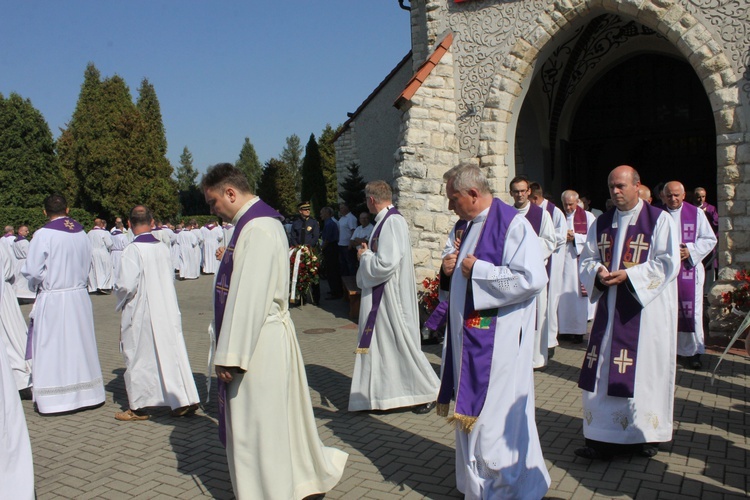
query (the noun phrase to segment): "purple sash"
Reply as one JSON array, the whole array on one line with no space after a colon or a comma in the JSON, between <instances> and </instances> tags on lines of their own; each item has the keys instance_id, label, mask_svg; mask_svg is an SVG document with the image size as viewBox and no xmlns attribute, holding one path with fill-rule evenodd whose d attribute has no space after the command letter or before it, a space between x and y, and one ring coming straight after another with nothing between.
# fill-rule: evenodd
<instances>
[{"instance_id":1,"label":"purple sash","mask_svg":"<svg viewBox=\"0 0 750 500\"><path fill-rule=\"evenodd\" d=\"M610 353L609 379L607 394L614 397L632 398L634 393L636 365L642 307L633 294L628 289L628 282L620 285L617 290ZM602 263L608 270L615 269L622 270L647 262L654 230L661 210L643 202L641 211L635 224L629 225L626 229L626 237L619 263L612 263L613 246L617 238L618 227L612 227L616 209L610 210L597 219L597 239ZM596 385L596 376L601 350L601 346L608 320L607 297L612 288L608 286L599 298L594 322L579 379L579 388L593 393Z\"/></svg>"},{"instance_id":2,"label":"purple sash","mask_svg":"<svg viewBox=\"0 0 750 500\"><path fill-rule=\"evenodd\" d=\"M371 310L369 314L361 337L358 345L355 351L356 354L364 354L368 353L371 342L380 303L381 303L386 283L386 281L373 287L372 304ZM371 251L377 252L379 235L387 219L392 215L401 215L395 207L391 207L386 213L382 220L371 236L370 240L371 244Z\"/></svg>"},{"instance_id":3,"label":"purple sash","mask_svg":"<svg viewBox=\"0 0 750 500\"><path fill-rule=\"evenodd\" d=\"M238 238L245 224L254 218L263 217L269 217L283 220L283 216L259 199L243 215L239 220L234 233L223 255L216 277L214 300L214 329L217 342L219 338L224 317L227 296L229 291L233 268L233 253ZM226 385L222 380L218 380L217 386L218 396L218 409L219 437L222 444L226 447L226 423L225 419L226 407Z\"/></svg>"},{"instance_id":4,"label":"purple sash","mask_svg":"<svg viewBox=\"0 0 750 500\"><path fill-rule=\"evenodd\" d=\"M44 228L67 232L71 233L75 233L79 232L83 230L83 228L78 222L71 218L66 216L55 219L49 222L43 226Z\"/></svg>"},{"instance_id":5,"label":"purple sash","mask_svg":"<svg viewBox=\"0 0 750 500\"><path fill-rule=\"evenodd\" d=\"M695 293L695 267L690 263L689 259L681 260L681 268L677 279L678 289L678 332L695 332L695 315L694 306L696 298ZM698 208L686 202L683 202L680 217L681 244L694 243L696 240Z\"/></svg>"},{"instance_id":6,"label":"purple sash","mask_svg":"<svg viewBox=\"0 0 750 500\"><path fill-rule=\"evenodd\" d=\"M458 376L458 387L455 397L456 402L453 417L449 420L456 421L463 432L470 432L482 410L487 394L491 370L498 310L496 308L480 311L475 311L471 283L468 282L464 307L461 364L461 372ZM502 264L505 240L508 227L513 219L518 213L515 208L494 198L473 254L479 259L497 266ZM445 359L438 398L438 415L447 416L448 406L454 393L455 381L452 340L449 321L446 339Z\"/></svg>"},{"instance_id":7,"label":"purple sash","mask_svg":"<svg viewBox=\"0 0 750 500\"><path fill-rule=\"evenodd\" d=\"M160 243L161 241L156 238L149 232L145 232L140 234L134 238L133 243Z\"/></svg>"}]
</instances>

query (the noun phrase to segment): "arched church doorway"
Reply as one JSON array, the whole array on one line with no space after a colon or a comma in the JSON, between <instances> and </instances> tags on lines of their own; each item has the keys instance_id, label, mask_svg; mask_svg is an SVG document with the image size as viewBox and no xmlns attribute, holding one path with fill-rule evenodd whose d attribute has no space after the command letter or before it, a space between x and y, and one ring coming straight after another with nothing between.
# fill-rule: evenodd
<instances>
[{"instance_id":1,"label":"arched church doorway","mask_svg":"<svg viewBox=\"0 0 750 500\"><path fill-rule=\"evenodd\" d=\"M625 19L615 14L605 14L592 19L575 30L569 38L545 53L540 59L520 110L515 131L515 172L540 181L557 204L561 190L574 189L591 197L594 207L603 209L607 198L606 178L610 170L619 164L630 164L640 172L643 183L653 189L658 182L681 180L689 192L697 186L706 187L710 203L716 203L716 132L710 102L694 70L668 40L635 21Z\"/></svg>"},{"instance_id":2,"label":"arched church doorway","mask_svg":"<svg viewBox=\"0 0 750 500\"><path fill-rule=\"evenodd\" d=\"M680 180L690 193L697 186L705 187L712 202L716 201L716 134L711 106L700 81L689 64L671 57L657 54L642 54L631 58L611 69L599 79L580 102L573 121L567 146L562 152L561 171L568 184L591 194L595 206L603 206L608 194L606 188L607 174L615 166L622 164L632 165L640 172L642 182L653 189L658 183L673 180Z\"/></svg>"}]
</instances>

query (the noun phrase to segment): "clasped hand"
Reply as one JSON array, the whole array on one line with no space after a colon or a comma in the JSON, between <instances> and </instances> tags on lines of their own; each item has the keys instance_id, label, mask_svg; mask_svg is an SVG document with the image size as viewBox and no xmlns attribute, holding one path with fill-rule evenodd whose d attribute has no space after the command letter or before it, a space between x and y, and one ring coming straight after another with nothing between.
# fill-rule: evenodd
<instances>
[{"instance_id":1,"label":"clasped hand","mask_svg":"<svg viewBox=\"0 0 750 500\"><path fill-rule=\"evenodd\" d=\"M597 276L601 284L607 287L616 286L626 281L628 277L625 270L618 270L613 272L609 272L605 267L600 267L597 272Z\"/></svg>"}]
</instances>

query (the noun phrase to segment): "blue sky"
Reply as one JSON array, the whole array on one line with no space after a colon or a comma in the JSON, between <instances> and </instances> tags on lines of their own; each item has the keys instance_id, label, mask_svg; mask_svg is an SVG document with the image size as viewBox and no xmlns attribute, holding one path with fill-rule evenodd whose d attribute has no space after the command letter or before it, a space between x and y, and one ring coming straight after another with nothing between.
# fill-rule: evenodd
<instances>
[{"instance_id":1,"label":"blue sky","mask_svg":"<svg viewBox=\"0 0 750 500\"><path fill-rule=\"evenodd\" d=\"M144 76L154 85L160 102L168 143L168 158L176 167L184 145L193 153L194 166L203 172L208 165L237 159L245 137L249 137L262 162L279 155L289 134L297 134L305 145L311 132L318 136L328 122L335 127L348 117L410 49L409 13L399 8L397 0L177 1L125 1L38 0L5 3L0 21L0 93L6 96L13 91L28 99L45 116L55 138L73 114L87 63L92 61L104 77L117 74L126 79L134 99Z\"/></svg>"}]
</instances>

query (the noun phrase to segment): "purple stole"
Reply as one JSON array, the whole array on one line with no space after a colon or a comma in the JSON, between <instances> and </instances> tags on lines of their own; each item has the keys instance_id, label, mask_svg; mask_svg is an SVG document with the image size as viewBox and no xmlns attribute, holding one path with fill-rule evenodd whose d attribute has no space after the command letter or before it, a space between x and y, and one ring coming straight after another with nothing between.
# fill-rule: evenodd
<instances>
[{"instance_id":1,"label":"purple stole","mask_svg":"<svg viewBox=\"0 0 750 500\"><path fill-rule=\"evenodd\" d=\"M69 217L65 216L53 220L45 224L43 227L49 229L71 233L77 233L83 231L83 226L73 219ZM27 335L27 342L25 359L30 360L33 356L32 352L33 324L33 318L30 322Z\"/></svg>"},{"instance_id":2,"label":"purple stole","mask_svg":"<svg viewBox=\"0 0 750 500\"><path fill-rule=\"evenodd\" d=\"M17 241L25 240L26 238L20 235L19 235L15 238L14 242L19 242Z\"/></svg>"},{"instance_id":3,"label":"purple stole","mask_svg":"<svg viewBox=\"0 0 750 500\"><path fill-rule=\"evenodd\" d=\"M677 278L678 290L678 332L695 332L695 321L694 306L696 298L695 293L695 268L689 261L689 259L681 260L681 267L680 272ZM694 243L696 240L698 208L686 202L683 202L680 217L681 244Z\"/></svg>"},{"instance_id":4,"label":"purple stole","mask_svg":"<svg viewBox=\"0 0 750 500\"><path fill-rule=\"evenodd\" d=\"M104 230L100 227L96 226L92 228L92 232L94 230Z\"/></svg>"},{"instance_id":5,"label":"purple stole","mask_svg":"<svg viewBox=\"0 0 750 500\"><path fill-rule=\"evenodd\" d=\"M110 233L113 235L118 235L123 234L121 230L116 229Z\"/></svg>"},{"instance_id":6,"label":"purple stole","mask_svg":"<svg viewBox=\"0 0 750 500\"><path fill-rule=\"evenodd\" d=\"M618 288L616 297L610 353L610 366L602 369L609 369L609 382L606 395L616 397L633 398L642 307L633 294L628 289L628 283L623 283ZM654 229L662 210L643 202L641 210L635 224L630 224L626 229L626 238L618 264L611 262L614 245L619 227L611 227L617 209L612 209L597 218L597 238L602 264L608 269L623 270L648 261ZM608 320L607 297L612 288L607 286L598 301L597 310L579 380L579 388L593 393L596 385L596 376L601 350L601 346Z\"/></svg>"},{"instance_id":7,"label":"purple stole","mask_svg":"<svg viewBox=\"0 0 750 500\"><path fill-rule=\"evenodd\" d=\"M238 222L234 233L223 255L216 277L214 297L214 328L217 344L219 338L224 317L227 296L229 291L233 268L233 253L238 238L244 226L254 218L263 217L269 217L284 220L280 214L261 200L257 200L241 217ZM222 380L218 380L217 386L218 396L218 409L219 437L222 444L226 447L226 424L225 420L226 406L226 385Z\"/></svg>"},{"instance_id":8,"label":"purple stole","mask_svg":"<svg viewBox=\"0 0 750 500\"><path fill-rule=\"evenodd\" d=\"M578 234L582 234L586 235L588 231L587 216L586 218L585 210L578 206L576 206L573 223L574 228L574 232ZM582 283L580 283L580 276L579 278L579 283L582 296L587 298L588 294ZM580 264L580 255L577 260ZM573 241L574 246L576 241Z\"/></svg>"},{"instance_id":9,"label":"purple stole","mask_svg":"<svg viewBox=\"0 0 750 500\"><path fill-rule=\"evenodd\" d=\"M147 233L142 233L135 237L133 241L133 243L160 243L161 241L154 237L150 232L145 232Z\"/></svg>"},{"instance_id":10,"label":"purple stole","mask_svg":"<svg viewBox=\"0 0 750 500\"><path fill-rule=\"evenodd\" d=\"M371 342L380 303L381 303L386 283L386 281L373 287L372 302L371 310L369 314L361 337L355 352L357 354L364 354L368 353ZM374 231L370 239L372 252L377 252L378 242L379 235L387 219L392 215L401 215L395 207L392 207L386 212L384 217L378 226Z\"/></svg>"},{"instance_id":11,"label":"purple stole","mask_svg":"<svg viewBox=\"0 0 750 500\"><path fill-rule=\"evenodd\" d=\"M543 209L539 206L532 202L529 202L529 208L525 216L528 221L530 222L537 236L540 234L542 218L543 216Z\"/></svg>"},{"instance_id":12,"label":"purple stole","mask_svg":"<svg viewBox=\"0 0 750 500\"><path fill-rule=\"evenodd\" d=\"M446 416L451 398L454 394L455 380L458 375L458 388L455 394L456 403L453 417L449 420L457 423L463 432L470 432L482 410L488 392L493 355L498 310L496 308L480 311L475 311L471 282L467 286L464 309L463 334L460 375L454 373L453 352L451 339L450 322L448 322L448 332L445 338L447 343L440 390L438 396L438 415ZM515 216L519 215L515 208L497 199L493 199L487 218L483 226L473 253L479 259L497 266L502 264L505 240L508 227Z\"/></svg>"}]
</instances>

